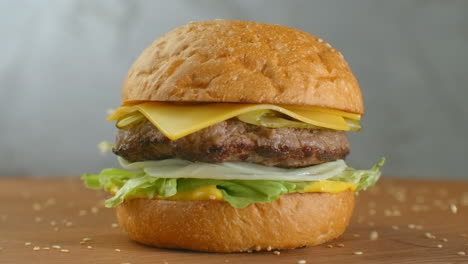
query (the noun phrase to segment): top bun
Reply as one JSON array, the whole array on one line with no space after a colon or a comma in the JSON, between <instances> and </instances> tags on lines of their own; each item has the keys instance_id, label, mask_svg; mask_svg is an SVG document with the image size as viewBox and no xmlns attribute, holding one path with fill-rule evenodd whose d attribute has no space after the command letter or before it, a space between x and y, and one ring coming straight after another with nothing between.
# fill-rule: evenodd
<instances>
[{"instance_id":1,"label":"top bun","mask_svg":"<svg viewBox=\"0 0 468 264\"><path fill-rule=\"evenodd\" d=\"M244 21L213 20L215 21L195 22L176 28L155 41L139 56L130 69L123 85L122 94L122 105L128 105L143 101L260 103L317 106L337 109L362 115L364 111L361 92L357 81L341 53L322 40L305 32L283 26Z\"/></svg>"}]
</instances>

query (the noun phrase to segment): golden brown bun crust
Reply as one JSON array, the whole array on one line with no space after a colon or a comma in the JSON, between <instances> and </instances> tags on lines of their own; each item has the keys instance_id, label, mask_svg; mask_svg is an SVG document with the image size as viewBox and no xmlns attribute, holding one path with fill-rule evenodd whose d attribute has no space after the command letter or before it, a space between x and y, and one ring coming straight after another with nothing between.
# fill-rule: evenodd
<instances>
[{"instance_id":1,"label":"golden brown bun crust","mask_svg":"<svg viewBox=\"0 0 468 264\"><path fill-rule=\"evenodd\" d=\"M305 32L283 26L244 21L216 20L192 23L176 28L155 41L143 52L130 69L123 85L122 94L122 106L141 101L208 102L259 103L305 105L333 108L355 113L363 114L364 110L361 93L358 83L341 54L322 40Z\"/></svg>"},{"instance_id":2,"label":"golden brown bun crust","mask_svg":"<svg viewBox=\"0 0 468 264\"><path fill-rule=\"evenodd\" d=\"M283 195L272 203L254 204L242 209L233 208L225 201L176 201L137 199L126 201L117 207L117 217L121 225L128 233L130 238L141 243L163 248L179 248L199 251L218 252L243 252L251 250L264 250L294 248L317 245L338 237L344 232L350 220L354 206L354 193L347 191L336 194L322 193L311 193Z\"/></svg>"}]
</instances>

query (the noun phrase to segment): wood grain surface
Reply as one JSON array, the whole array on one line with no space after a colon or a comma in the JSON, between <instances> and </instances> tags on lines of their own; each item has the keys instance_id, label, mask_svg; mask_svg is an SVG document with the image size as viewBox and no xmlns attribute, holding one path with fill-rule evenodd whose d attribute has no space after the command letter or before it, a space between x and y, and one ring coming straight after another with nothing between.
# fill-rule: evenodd
<instances>
[{"instance_id":1,"label":"wood grain surface","mask_svg":"<svg viewBox=\"0 0 468 264\"><path fill-rule=\"evenodd\" d=\"M385 179L380 181L378 185L358 196L357 206L351 225L345 234L339 239L320 246L275 252L268 252L237 254L217 254L152 248L130 241L117 225L113 209L103 208L103 200L108 196L104 193L85 189L77 178L48 179L0 178L0 264L21 263L130 263L134 264L155 263L341 263L468 263L468 182L428 181Z\"/></svg>"}]
</instances>

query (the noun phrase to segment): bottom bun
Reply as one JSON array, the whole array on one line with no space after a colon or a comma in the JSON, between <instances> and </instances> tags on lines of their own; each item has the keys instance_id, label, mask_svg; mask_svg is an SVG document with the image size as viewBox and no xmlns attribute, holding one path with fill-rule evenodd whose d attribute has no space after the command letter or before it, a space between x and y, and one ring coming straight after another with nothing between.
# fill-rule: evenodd
<instances>
[{"instance_id":1,"label":"bottom bun","mask_svg":"<svg viewBox=\"0 0 468 264\"><path fill-rule=\"evenodd\" d=\"M252 204L245 208L235 208L223 201L179 201L136 199L126 201L117 207L117 217L121 225L128 233L131 239L141 243L163 248L174 248L213 252L238 252L293 248L317 245L338 237L344 232L350 220L354 206L354 192L347 191L335 194L323 193L300 193L283 195L278 199L270 203L260 204Z\"/></svg>"}]
</instances>

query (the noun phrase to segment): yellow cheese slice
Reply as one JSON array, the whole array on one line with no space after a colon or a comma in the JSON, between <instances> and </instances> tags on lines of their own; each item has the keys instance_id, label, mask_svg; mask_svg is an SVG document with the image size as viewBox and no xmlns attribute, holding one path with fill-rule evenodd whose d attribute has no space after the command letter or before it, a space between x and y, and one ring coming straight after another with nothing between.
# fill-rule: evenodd
<instances>
[{"instance_id":1,"label":"yellow cheese slice","mask_svg":"<svg viewBox=\"0 0 468 264\"><path fill-rule=\"evenodd\" d=\"M174 195L169 197L159 198L157 199L176 200L222 200L223 196L222 192L218 189L217 189L215 185L206 185L190 191L180 192L179 192Z\"/></svg>"},{"instance_id":2,"label":"yellow cheese slice","mask_svg":"<svg viewBox=\"0 0 468 264\"><path fill-rule=\"evenodd\" d=\"M311 192L332 193L337 193L348 190L353 191L357 190L356 189L356 185L352 183L348 182L341 182L325 180L315 182L308 185L304 188L304 192Z\"/></svg>"},{"instance_id":3,"label":"yellow cheese slice","mask_svg":"<svg viewBox=\"0 0 468 264\"><path fill-rule=\"evenodd\" d=\"M231 104L225 103L203 104L172 104L156 102L149 102L127 107L122 107L117 110L107 118L108 121L120 119L138 110L142 114L166 136L173 141L180 138L212 125L245 113L258 110L273 110L305 123L326 128L338 130L351 130L345 119L360 120L360 115L345 112L337 110L317 107L289 106L290 105L279 106L267 104Z\"/></svg>"}]
</instances>

